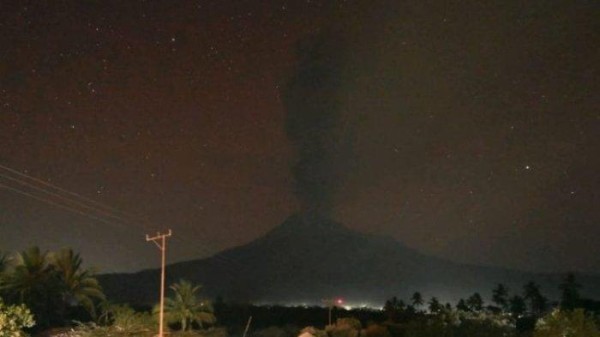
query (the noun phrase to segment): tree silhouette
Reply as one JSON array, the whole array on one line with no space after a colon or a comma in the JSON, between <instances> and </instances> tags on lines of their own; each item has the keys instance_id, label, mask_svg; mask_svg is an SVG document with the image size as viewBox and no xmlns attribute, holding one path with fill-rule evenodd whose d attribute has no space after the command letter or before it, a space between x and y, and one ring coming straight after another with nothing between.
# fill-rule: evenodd
<instances>
[{"instance_id":1,"label":"tree silhouette","mask_svg":"<svg viewBox=\"0 0 600 337\"><path fill-rule=\"evenodd\" d=\"M60 302L60 285L52 266L49 264L47 252L41 252L40 247L33 246L24 251L17 254L15 258L15 265L11 272L5 278L4 287L9 302L18 303L24 303L29 307L36 318L37 326L44 327L56 322L57 316L57 308Z\"/></svg>"},{"instance_id":2,"label":"tree silhouette","mask_svg":"<svg viewBox=\"0 0 600 337\"><path fill-rule=\"evenodd\" d=\"M563 282L558 286L561 291L561 298L560 305L561 309L566 310L572 310L576 308L580 305L581 300L579 292L581 285L576 282L574 273L568 273L565 278Z\"/></svg>"},{"instance_id":3,"label":"tree silhouette","mask_svg":"<svg viewBox=\"0 0 600 337\"><path fill-rule=\"evenodd\" d=\"M527 309L526 304L524 298L518 295L516 295L509 299L509 309L511 313L514 317L519 317L525 313Z\"/></svg>"},{"instance_id":4,"label":"tree silhouette","mask_svg":"<svg viewBox=\"0 0 600 337\"><path fill-rule=\"evenodd\" d=\"M436 297L432 297L428 303L429 305L429 309L431 313L438 313L442 311L443 307L439 301Z\"/></svg>"},{"instance_id":5,"label":"tree silhouette","mask_svg":"<svg viewBox=\"0 0 600 337\"><path fill-rule=\"evenodd\" d=\"M39 247L33 246L24 251L17 254L11 264L9 269L4 272L1 284L2 293L6 298L7 303L23 303L30 308L38 323L36 327L42 328L52 325L62 325L68 317L68 308L82 307L94 317L95 312L94 299L103 300L104 296L98 283L88 270L83 270L81 257L70 249L62 249L54 253L50 252L42 252Z\"/></svg>"},{"instance_id":6,"label":"tree silhouette","mask_svg":"<svg viewBox=\"0 0 600 337\"><path fill-rule=\"evenodd\" d=\"M186 280L182 280L170 286L174 293L174 297L166 298L164 310L167 321L171 323L180 323L182 331L191 330L193 323L197 323L202 328L204 323L213 324L216 320L213 313L213 309L209 302L201 300L197 297L197 293L201 290L201 285L194 285ZM158 312L157 306L154 311Z\"/></svg>"},{"instance_id":7,"label":"tree silhouette","mask_svg":"<svg viewBox=\"0 0 600 337\"><path fill-rule=\"evenodd\" d=\"M448 312L451 312L452 310L452 304L448 302L444 305L444 309Z\"/></svg>"},{"instance_id":8,"label":"tree silhouette","mask_svg":"<svg viewBox=\"0 0 600 337\"><path fill-rule=\"evenodd\" d=\"M420 292L416 292L412 295L411 299L413 307L417 308L418 307L422 306L424 303L423 297L422 296Z\"/></svg>"},{"instance_id":9,"label":"tree silhouette","mask_svg":"<svg viewBox=\"0 0 600 337\"><path fill-rule=\"evenodd\" d=\"M467 299L466 303L468 307L471 311L478 312L482 310L483 308L483 300L480 294L476 292Z\"/></svg>"},{"instance_id":10,"label":"tree silhouette","mask_svg":"<svg viewBox=\"0 0 600 337\"><path fill-rule=\"evenodd\" d=\"M464 311L470 311L470 310L467 304L464 299L461 298L458 302L456 306L457 310Z\"/></svg>"},{"instance_id":11,"label":"tree silhouette","mask_svg":"<svg viewBox=\"0 0 600 337\"><path fill-rule=\"evenodd\" d=\"M8 264L9 257L7 253L1 252L0 253L0 274L4 273Z\"/></svg>"},{"instance_id":12,"label":"tree silhouette","mask_svg":"<svg viewBox=\"0 0 600 337\"><path fill-rule=\"evenodd\" d=\"M509 306L508 291L508 290L504 285L500 283L501 284L497 284L496 288L494 288L492 296L492 301L503 311L507 311Z\"/></svg>"},{"instance_id":13,"label":"tree silhouette","mask_svg":"<svg viewBox=\"0 0 600 337\"><path fill-rule=\"evenodd\" d=\"M406 308L406 307L405 303L401 300L400 300L395 296L388 300L387 300L384 306L384 311L389 320L393 321L397 321L401 312Z\"/></svg>"},{"instance_id":14,"label":"tree silhouette","mask_svg":"<svg viewBox=\"0 0 600 337\"><path fill-rule=\"evenodd\" d=\"M6 271L8 265L9 257L7 253L0 252L0 298L5 297L5 293L6 289L4 284L6 279L6 275L5 271Z\"/></svg>"},{"instance_id":15,"label":"tree silhouette","mask_svg":"<svg viewBox=\"0 0 600 337\"><path fill-rule=\"evenodd\" d=\"M75 254L71 248L65 248L53 253L48 254L50 263L54 268L61 283L62 303L63 310L69 307L75 307L82 306L94 319L96 315L94 300L104 300L105 296L96 278L94 278L89 270L82 269L82 260L79 254Z\"/></svg>"},{"instance_id":16,"label":"tree silhouette","mask_svg":"<svg viewBox=\"0 0 600 337\"><path fill-rule=\"evenodd\" d=\"M529 309L531 314L538 316L542 314L546 310L547 304L547 300L541 293L539 285L530 280L524 287L524 299L529 302Z\"/></svg>"}]
</instances>

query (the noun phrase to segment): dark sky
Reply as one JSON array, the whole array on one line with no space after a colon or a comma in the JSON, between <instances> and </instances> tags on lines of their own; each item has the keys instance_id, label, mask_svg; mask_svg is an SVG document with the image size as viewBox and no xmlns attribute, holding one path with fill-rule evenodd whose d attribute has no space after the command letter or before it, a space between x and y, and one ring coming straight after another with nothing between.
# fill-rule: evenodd
<instances>
[{"instance_id":1,"label":"dark sky","mask_svg":"<svg viewBox=\"0 0 600 337\"><path fill-rule=\"evenodd\" d=\"M13 251L35 244L49 250L68 245L81 252L85 261L103 271L134 270L158 265L158 249L145 241L144 234L172 228L175 235L169 241L169 261L200 257L256 239L300 208L291 167L298 163L297 149L286 135L287 107L284 95L297 71L299 41L327 32L329 41L344 41L343 71L338 75L336 127L351 130L351 155L336 168L344 175L332 196L332 217L353 229L390 236L419 251L457 261L541 271L600 271L600 190L599 10L594 1L340 1L214 1L0 1L0 193L0 250ZM15 181L26 179L9 170L21 172L122 211L112 218L101 212L68 204L102 221L35 200L31 195L57 204L65 201ZM133 213L139 220L122 221Z\"/></svg>"}]
</instances>

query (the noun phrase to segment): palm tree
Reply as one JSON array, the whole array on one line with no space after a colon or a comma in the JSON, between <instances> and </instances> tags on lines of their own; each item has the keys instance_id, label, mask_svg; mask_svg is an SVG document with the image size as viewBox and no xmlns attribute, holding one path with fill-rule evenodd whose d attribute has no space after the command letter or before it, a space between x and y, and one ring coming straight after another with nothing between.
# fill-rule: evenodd
<instances>
[{"instance_id":1,"label":"palm tree","mask_svg":"<svg viewBox=\"0 0 600 337\"><path fill-rule=\"evenodd\" d=\"M56 312L55 307L58 302L59 284L56 278L52 267L48 262L48 253L40 251L39 247L33 246L22 252L17 254L15 258L15 264L10 274L6 275L3 287L7 295L9 302L23 303L27 305L35 315L39 325L49 325Z\"/></svg>"},{"instance_id":2,"label":"palm tree","mask_svg":"<svg viewBox=\"0 0 600 337\"><path fill-rule=\"evenodd\" d=\"M468 298L466 302L466 303L470 310L474 312L478 312L482 310L483 308L483 300L480 294L476 292Z\"/></svg>"},{"instance_id":3,"label":"palm tree","mask_svg":"<svg viewBox=\"0 0 600 337\"><path fill-rule=\"evenodd\" d=\"M406 306L404 302L400 300L395 296L386 301L384 307L384 311L386 314L389 320L393 321L397 321L400 315L404 310Z\"/></svg>"},{"instance_id":4,"label":"palm tree","mask_svg":"<svg viewBox=\"0 0 600 337\"><path fill-rule=\"evenodd\" d=\"M47 252L42 253L38 247L34 246L16 255L14 269L11 274L6 276L6 288L12 298L20 302L26 302L31 295L42 292L44 287L52 277L52 269L47 260Z\"/></svg>"},{"instance_id":5,"label":"palm tree","mask_svg":"<svg viewBox=\"0 0 600 337\"><path fill-rule=\"evenodd\" d=\"M4 272L6 270L8 263L9 257L7 253L1 252L0 253L0 274Z\"/></svg>"},{"instance_id":6,"label":"palm tree","mask_svg":"<svg viewBox=\"0 0 600 337\"><path fill-rule=\"evenodd\" d=\"M526 312L526 305L525 301L522 296L516 295L515 295L509 299L509 309L511 314L516 318L518 318Z\"/></svg>"},{"instance_id":7,"label":"palm tree","mask_svg":"<svg viewBox=\"0 0 600 337\"><path fill-rule=\"evenodd\" d=\"M574 310L580 303L581 298L579 293L579 289L582 286L576 282L574 273L568 273L565 278L563 282L558 286L561 291L561 299L560 303L561 309L566 310Z\"/></svg>"},{"instance_id":8,"label":"palm tree","mask_svg":"<svg viewBox=\"0 0 600 337\"><path fill-rule=\"evenodd\" d=\"M6 277L6 273L5 273L8 266L9 257L7 253L0 252L0 297L5 297L4 294L6 290L4 285Z\"/></svg>"},{"instance_id":9,"label":"palm tree","mask_svg":"<svg viewBox=\"0 0 600 337\"><path fill-rule=\"evenodd\" d=\"M10 258L9 254L2 252L0 252L0 277L4 275L8 267Z\"/></svg>"},{"instance_id":10,"label":"palm tree","mask_svg":"<svg viewBox=\"0 0 600 337\"><path fill-rule=\"evenodd\" d=\"M508 309L509 304L508 295L508 291L507 287L500 283L499 283L493 291L492 301L497 305L500 310L505 311Z\"/></svg>"},{"instance_id":11,"label":"palm tree","mask_svg":"<svg viewBox=\"0 0 600 337\"><path fill-rule=\"evenodd\" d=\"M412 295L411 299L413 307L417 308L418 307L424 304L424 301L422 296L420 292L416 292Z\"/></svg>"},{"instance_id":12,"label":"palm tree","mask_svg":"<svg viewBox=\"0 0 600 337\"><path fill-rule=\"evenodd\" d=\"M194 285L190 282L181 279L179 282L170 286L174 293L174 297L165 299L165 305L164 310L166 319L170 323L180 323L182 331L191 330L193 323L197 323L202 328L204 323L213 324L216 320L213 313L213 309L209 302L200 300L197 295L201 288L201 285ZM155 312L158 310L155 307Z\"/></svg>"},{"instance_id":13,"label":"palm tree","mask_svg":"<svg viewBox=\"0 0 600 337\"><path fill-rule=\"evenodd\" d=\"M79 254L75 254L71 248L64 248L49 255L49 259L50 263L54 268L60 281L62 290L62 303L63 315L65 309L69 307L75 307L82 306L94 319L96 315L94 300L105 300L105 296L99 283L89 270L82 269L82 260Z\"/></svg>"},{"instance_id":14,"label":"palm tree","mask_svg":"<svg viewBox=\"0 0 600 337\"><path fill-rule=\"evenodd\" d=\"M439 313L441 312L443 307L442 305L436 297L432 297L429 302L429 309L431 313Z\"/></svg>"},{"instance_id":15,"label":"palm tree","mask_svg":"<svg viewBox=\"0 0 600 337\"><path fill-rule=\"evenodd\" d=\"M471 310L470 309L465 300L461 298L458 302L456 306L457 311L458 310L467 312Z\"/></svg>"},{"instance_id":16,"label":"palm tree","mask_svg":"<svg viewBox=\"0 0 600 337\"><path fill-rule=\"evenodd\" d=\"M541 315L546 309L547 303L547 299L542 295L540 290L540 286L530 280L524 287L524 299L529 301L530 311L533 315Z\"/></svg>"}]
</instances>

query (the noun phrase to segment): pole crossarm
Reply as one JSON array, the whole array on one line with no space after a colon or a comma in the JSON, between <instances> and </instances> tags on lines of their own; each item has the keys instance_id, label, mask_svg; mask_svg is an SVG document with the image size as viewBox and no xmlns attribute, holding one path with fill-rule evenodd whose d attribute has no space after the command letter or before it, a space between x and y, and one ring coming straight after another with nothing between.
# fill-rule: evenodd
<instances>
[{"instance_id":1,"label":"pole crossarm","mask_svg":"<svg viewBox=\"0 0 600 337\"><path fill-rule=\"evenodd\" d=\"M162 234L159 232L156 233L156 236L152 237L150 237L147 233L146 236L146 241L153 241L153 243L155 243L160 250L165 250L164 243L162 244L158 243L158 239L159 240L163 241L164 238L169 237L172 235L172 232L170 228L166 234Z\"/></svg>"}]
</instances>

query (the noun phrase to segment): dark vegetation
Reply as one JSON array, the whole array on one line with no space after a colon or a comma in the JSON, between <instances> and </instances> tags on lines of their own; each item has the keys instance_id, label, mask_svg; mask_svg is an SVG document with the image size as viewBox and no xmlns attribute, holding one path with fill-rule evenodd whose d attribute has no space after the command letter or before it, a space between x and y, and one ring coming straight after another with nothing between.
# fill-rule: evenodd
<instances>
[{"instance_id":1,"label":"dark vegetation","mask_svg":"<svg viewBox=\"0 0 600 337\"><path fill-rule=\"evenodd\" d=\"M600 302L582 297L574 274L568 274L558 287L561 295L557 302L545 297L537 283L528 282L522 288L512 291L502 284L497 284L488 295L476 293L453 304L440 302L436 297L426 299L417 291L407 300L392 297L385 302L382 310L364 308L348 310L340 307L258 305L226 302L218 296L213 302L200 297L201 286L182 280L172 284L165 305L165 318L169 329L173 335L218 337L243 335L249 318L253 321L246 335L257 337L294 337L302 334L306 337L398 337L421 336L534 336L572 336L591 337L600 336L599 327ZM52 328L71 327L62 334L85 337L126 336L152 336L156 333L157 307L132 307L107 301L92 271L82 268L82 259L69 248L53 252L42 252L36 246L10 257L6 254L0 255L0 336L22 336L22 328L31 333L38 333ZM332 324L328 322L331 308ZM490 303L484 300L489 295Z\"/></svg>"},{"instance_id":2,"label":"dark vegetation","mask_svg":"<svg viewBox=\"0 0 600 337\"><path fill-rule=\"evenodd\" d=\"M0 259L0 296L6 304L24 304L29 308L36 320L36 329L42 329L54 326L61 326L73 320L89 320L96 317L96 305L105 298L98 282L93 276L91 271L82 268L82 258L70 249L64 249L54 252L43 252L37 247L32 247L11 257L3 253Z\"/></svg>"}]
</instances>

